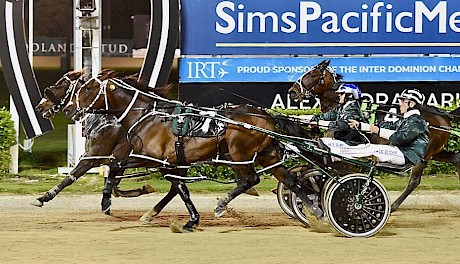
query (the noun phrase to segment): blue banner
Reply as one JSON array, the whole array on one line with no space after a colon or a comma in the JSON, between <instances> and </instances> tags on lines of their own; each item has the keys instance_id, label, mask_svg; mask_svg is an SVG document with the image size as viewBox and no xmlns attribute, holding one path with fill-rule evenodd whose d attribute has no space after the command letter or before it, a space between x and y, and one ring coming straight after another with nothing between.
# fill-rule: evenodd
<instances>
[{"instance_id":1,"label":"blue banner","mask_svg":"<svg viewBox=\"0 0 460 264\"><path fill-rule=\"evenodd\" d=\"M325 58L182 58L179 63L179 77L181 83L238 82L294 82ZM363 57L357 58L349 58L339 57L331 59L330 67L337 73L343 75L343 80L353 82L412 81L458 81L460 74L460 57L391 57L367 58Z\"/></svg>"},{"instance_id":2,"label":"blue banner","mask_svg":"<svg viewBox=\"0 0 460 264\"><path fill-rule=\"evenodd\" d=\"M308 55L325 54L329 55L342 54L460 54L460 1L418 0L388 0L384 1L370 0L355 0L351 1L335 0L313 0L309 1L289 0L227 0L223 1L199 0L182 0L182 37L181 54L194 55Z\"/></svg>"}]
</instances>

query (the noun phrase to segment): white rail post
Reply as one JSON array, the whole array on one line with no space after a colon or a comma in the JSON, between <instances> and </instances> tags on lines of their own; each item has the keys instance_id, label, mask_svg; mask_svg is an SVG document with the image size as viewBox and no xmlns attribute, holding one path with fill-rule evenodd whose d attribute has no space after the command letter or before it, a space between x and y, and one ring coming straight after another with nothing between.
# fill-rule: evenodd
<instances>
[{"instance_id":1,"label":"white rail post","mask_svg":"<svg viewBox=\"0 0 460 264\"><path fill-rule=\"evenodd\" d=\"M10 148L10 152L11 158L10 168L9 172L13 174L17 174L18 173L19 161L19 146L20 145L16 144ZM16 142L18 143L19 133L20 122L19 118L19 114L18 114L15 106L13 100L13 99L10 95L10 112L12 116L12 120L14 121L14 129L16 134L15 137Z\"/></svg>"},{"instance_id":2,"label":"white rail post","mask_svg":"<svg viewBox=\"0 0 460 264\"><path fill-rule=\"evenodd\" d=\"M101 0L74 0L74 69L77 70L84 69L86 79L97 76L101 69L101 25L102 9ZM82 134L82 126L81 122L76 121L73 129L69 129L68 133L74 133L67 138L73 138L72 142L68 142L68 166L73 167L77 164L81 157L85 152L85 138Z\"/></svg>"}]
</instances>

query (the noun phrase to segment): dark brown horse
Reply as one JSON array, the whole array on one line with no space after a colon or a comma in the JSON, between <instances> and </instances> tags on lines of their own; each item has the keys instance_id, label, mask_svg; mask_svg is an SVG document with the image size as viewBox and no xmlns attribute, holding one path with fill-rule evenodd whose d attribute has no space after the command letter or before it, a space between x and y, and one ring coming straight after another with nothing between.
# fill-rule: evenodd
<instances>
[{"instance_id":1,"label":"dark brown horse","mask_svg":"<svg viewBox=\"0 0 460 264\"><path fill-rule=\"evenodd\" d=\"M429 145L424 157L424 161L412 167L411 173L408 185L401 195L393 202L391 210L396 211L402 203L420 183L423 170L427 166L427 161L431 159L436 161L447 162L455 164L460 178L460 153L451 153L442 149L446 145L450 135L445 129L438 129L441 128L450 127L450 119L454 115L440 111L433 107L424 106L421 110L421 115L430 125ZM301 77L288 91L291 99L295 101L303 100L308 97L315 97L319 98L321 105L321 109L324 113L337 105L337 96L335 92L337 85L342 77L328 68L331 60L324 60ZM374 143L384 144L378 137L372 136L371 141Z\"/></svg>"},{"instance_id":2,"label":"dark brown horse","mask_svg":"<svg viewBox=\"0 0 460 264\"><path fill-rule=\"evenodd\" d=\"M85 174L89 169L103 165L110 165L109 174L105 182L101 205L104 213L110 214L110 208L111 202L110 198L112 191L115 196L128 197L135 197L152 192L153 188L147 185L133 190L120 190L117 186L121 180L115 176L122 175L126 168L136 167L145 163L145 160L129 159L130 145L126 138L126 130L117 122L115 117L111 115L90 115L86 120L86 151L83 158L63 181L63 182L31 203L40 207L46 202L50 201L63 189ZM53 85L46 88L44 92L45 96L36 107L36 110L40 112L44 118L50 118L62 109L84 82L83 79L83 71L72 71L67 73ZM170 201L163 201L157 209L159 212ZM133 79L129 75L126 79ZM165 91L158 91L157 92L164 93Z\"/></svg>"},{"instance_id":3,"label":"dark brown horse","mask_svg":"<svg viewBox=\"0 0 460 264\"><path fill-rule=\"evenodd\" d=\"M81 87L74 102L63 111L71 112L76 108L83 111L103 110L112 113L119 118L121 123L129 132L128 137L135 155L157 163L158 166L173 167L180 165L189 165L213 159L218 161L223 155L228 156L228 163L233 168L237 182L237 187L219 200L215 209L215 214L217 218L223 214L228 203L242 193L259 183L260 180L254 169L255 162L264 167L269 167L268 171L295 193L308 205L312 205L312 201L307 198L308 190L296 181L298 180L282 166L279 143L266 134L250 128L254 126L270 131L274 131L277 123L273 117L262 110L248 105L229 106L208 117L225 123L226 128L223 133L214 137L201 137L185 135L182 139L182 146L178 148L176 143L181 139L173 132L174 128L173 124L175 118L184 118L188 115L197 116L203 116L203 110L189 106L184 106L181 102L168 100L160 96L142 92L117 80L113 72L103 71L97 78L93 78ZM181 104L185 109L191 111L187 114L175 114L174 109ZM156 213L155 209L143 215L143 220L150 221ZM192 217L188 224L197 224L199 219L194 219L193 214L197 214L196 210L189 210ZM315 215L322 217L322 212L314 211Z\"/></svg>"}]
</instances>

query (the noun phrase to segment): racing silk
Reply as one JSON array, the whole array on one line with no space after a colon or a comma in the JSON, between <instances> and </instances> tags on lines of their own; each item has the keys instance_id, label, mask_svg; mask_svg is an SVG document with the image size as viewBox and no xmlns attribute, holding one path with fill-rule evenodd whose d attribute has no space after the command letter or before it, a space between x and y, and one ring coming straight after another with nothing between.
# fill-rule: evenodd
<instances>
[{"instance_id":1,"label":"racing silk","mask_svg":"<svg viewBox=\"0 0 460 264\"><path fill-rule=\"evenodd\" d=\"M311 120L313 122L321 120L327 121L331 121L328 125L328 130L332 130L335 138L341 140L345 142L349 145L355 145L367 142L366 138L355 129L351 129L348 124L348 121L352 119L361 122L366 122L366 121L361 111L359 102L355 100L351 100L346 102L346 103L333 109L328 112L319 115L315 115Z\"/></svg>"},{"instance_id":2,"label":"racing silk","mask_svg":"<svg viewBox=\"0 0 460 264\"><path fill-rule=\"evenodd\" d=\"M429 138L429 133L428 126L424 119L420 115L420 110L413 109L405 113L402 119L400 119L396 122L383 122L378 125L380 127L379 136L388 139L393 146L397 146L408 160L413 164L417 164L424 160L423 158L428 145Z\"/></svg>"}]
</instances>

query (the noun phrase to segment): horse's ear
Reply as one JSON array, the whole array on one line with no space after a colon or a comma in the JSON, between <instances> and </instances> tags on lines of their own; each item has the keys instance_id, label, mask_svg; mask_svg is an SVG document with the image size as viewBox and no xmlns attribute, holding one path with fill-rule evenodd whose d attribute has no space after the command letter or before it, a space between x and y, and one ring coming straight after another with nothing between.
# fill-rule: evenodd
<instances>
[{"instance_id":1,"label":"horse's ear","mask_svg":"<svg viewBox=\"0 0 460 264\"><path fill-rule=\"evenodd\" d=\"M112 78L113 78L117 77L117 72L113 70L112 69L109 73L109 77Z\"/></svg>"},{"instance_id":2,"label":"horse's ear","mask_svg":"<svg viewBox=\"0 0 460 264\"><path fill-rule=\"evenodd\" d=\"M325 65L323 66L328 67L331 61L330 59L326 60L325 61Z\"/></svg>"},{"instance_id":3,"label":"horse's ear","mask_svg":"<svg viewBox=\"0 0 460 264\"><path fill-rule=\"evenodd\" d=\"M84 75L84 69L80 70L69 71L67 74L69 76L77 76L77 78L83 75Z\"/></svg>"}]
</instances>

